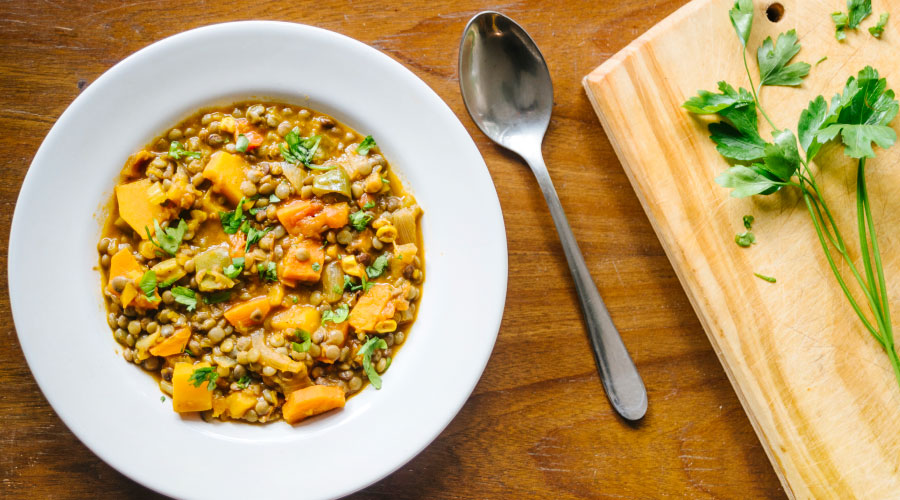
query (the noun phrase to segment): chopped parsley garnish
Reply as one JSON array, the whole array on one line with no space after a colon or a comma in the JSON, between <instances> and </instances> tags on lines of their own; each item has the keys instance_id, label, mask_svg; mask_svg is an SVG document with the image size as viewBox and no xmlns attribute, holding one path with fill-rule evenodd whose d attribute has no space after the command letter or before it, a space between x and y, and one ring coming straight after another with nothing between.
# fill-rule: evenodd
<instances>
[{"instance_id":1,"label":"chopped parsley garnish","mask_svg":"<svg viewBox=\"0 0 900 500\"><path fill-rule=\"evenodd\" d=\"M298 329L294 332L297 339L302 342L291 342L292 349L297 352L308 352L311 345L311 337L309 333L302 329Z\"/></svg>"},{"instance_id":2,"label":"chopped parsley garnish","mask_svg":"<svg viewBox=\"0 0 900 500\"><path fill-rule=\"evenodd\" d=\"M244 268L245 262L245 257L236 257L238 258L233 258L231 263L223 270L224 274L229 278L233 279L240 275Z\"/></svg>"},{"instance_id":3,"label":"chopped parsley garnish","mask_svg":"<svg viewBox=\"0 0 900 500\"><path fill-rule=\"evenodd\" d=\"M366 273L370 279L374 279L382 275L389 261L389 257L387 253L384 253L375 260L372 265L366 268Z\"/></svg>"},{"instance_id":4,"label":"chopped parsley garnish","mask_svg":"<svg viewBox=\"0 0 900 500\"><path fill-rule=\"evenodd\" d=\"M275 262L269 262L266 264L261 263L257 265L257 270L259 277L262 281L278 281L277 272L277 267Z\"/></svg>"},{"instance_id":5,"label":"chopped parsley garnish","mask_svg":"<svg viewBox=\"0 0 900 500\"><path fill-rule=\"evenodd\" d=\"M364 211L365 210L369 210L375 207L375 205L374 201L369 201L362 207Z\"/></svg>"},{"instance_id":6,"label":"chopped parsley garnish","mask_svg":"<svg viewBox=\"0 0 900 500\"><path fill-rule=\"evenodd\" d=\"M245 219L243 212L243 205L246 199L242 197L234 211L226 212L219 212L220 221L223 227L223 231L227 234L236 234L240 228Z\"/></svg>"},{"instance_id":7,"label":"chopped parsley garnish","mask_svg":"<svg viewBox=\"0 0 900 500\"><path fill-rule=\"evenodd\" d=\"M373 219L373 215L369 214L364 211L358 211L350 214L349 219L351 225L358 231L363 231L371 220Z\"/></svg>"},{"instance_id":8,"label":"chopped parsley garnish","mask_svg":"<svg viewBox=\"0 0 900 500\"><path fill-rule=\"evenodd\" d=\"M376 389L380 390L382 383L381 379L372 362L371 358L375 350L380 349L385 349L388 347L386 342L382 338L376 337L367 338L366 343L357 351L363 355L362 363L364 372L369 380Z\"/></svg>"},{"instance_id":9,"label":"chopped parsley garnish","mask_svg":"<svg viewBox=\"0 0 900 500\"><path fill-rule=\"evenodd\" d=\"M169 157L175 160L179 160L183 157L189 157L193 158L198 159L202 157L202 153L198 152L190 151L183 149L181 143L177 141L170 142L170 147L168 153Z\"/></svg>"},{"instance_id":10,"label":"chopped parsley garnish","mask_svg":"<svg viewBox=\"0 0 900 500\"><path fill-rule=\"evenodd\" d=\"M204 295L203 299L206 304L214 304L224 302L230 299L232 293L228 290L223 290L213 293Z\"/></svg>"},{"instance_id":11,"label":"chopped parsley garnish","mask_svg":"<svg viewBox=\"0 0 900 500\"><path fill-rule=\"evenodd\" d=\"M753 215L747 215L743 216L743 224L745 228L749 230L752 229L752 224L754 223L755 219Z\"/></svg>"},{"instance_id":12,"label":"chopped parsley garnish","mask_svg":"<svg viewBox=\"0 0 900 500\"><path fill-rule=\"evenodd\" d=\"M334 323L340 323L344 321L348 318L349 314L349 306L346 304L342 304L332 311L327 310L322 313L321 322L324 326L325 321L330 321Z\"/></svg>"},{"instance_id":13,"label":"chopped parsley garnish","mask_svg":"<svg viewBox=\"0 0 900 500\"><path fill-rule=\"evenodd\" d=\"M292 302L295 304L297 304L299 301L299 297L295 296L292 298Z\"/></svg>"},{"instance_id":14,"label":"chopped parsley garnish","mask_svg":"<svg viewBox=\"0 0 900 500\"><path fill-rule=\"evenodd\" d=\"M246 374L241 377L240 378L236 383L239 389L244 389L250 385L251 379L249 375Z\"/></svg>"},{"instance_id":15,"label":"chopped parsley garnish","mask_svg":"<svg viewBox=\"0 0 900 500\"><path fill-rule=\"evenodd\" d=\"M215 381L219 376L215 368L211 367L202 367L194 369L188 381L198 388L203 382L208 382L207 388L210 392L215 388Z\"/></svg>"},{"instance_id":16,"label":"chopped parsley garnish","mask_svg":"<svg viewBox=\"0 0 900 500\"><path fill-rule=\"evenodd\" d=\"M316 262L311 265L311 269L314 271L319 271L321 267L319 263Z\"/></svg>"},{"instance_id":17,"label":"chopped parsley garnish","mask_svg":"<svg viewBox=\"0 0 900 500\"><path fill-rule=\"evenodd\" d=\"M755 236L751 231L746 231L746 232L735 235L735 241L737 245L744 248L749 247L756 242Z\"/></svg>"},{"instance_id":18,"label":"chopped parsley garnish","mask_svg":"<svg viewBox=\"0 0 900 500\"><path fill-rule=\"evenodd\" d=\"M155 295L157 284L157 280L155 272L153 270L149 270L144 273L139 282L139 286L144 293L145 297L151 302L155 302L159 300Z\"/></svg>"},{"instance_id":19,"label":"chopped parsley garnish","mask_svg":"<svg viewBox=\"0 0 900 500\"><path fill-rule=\"evenodd\" d=\"M313 167L310 162L315 154L322 137L317 135L306 138L299 136L299 127L295 127L284 136L285 142L279 147L283 158L290 163L301 164L309 168L313 168L324 169L321 167ZM326 169L334 168L335 165Z\"/></svg>"},{"instance_id":20,"label":"chopped parsley garnish","mask_svg":"<svg viewBox=\"0 0 900 500\"><path fill-rule=\"evenodd\" d=\"M279 198L273 193L274 194L270 194L269 199L268 197L270 203L278 203L282 201L280 198Z\"/></svg>"},{"instance_id":21,"label":"chopped parsley garnish","mask_svg":"<svg viewBox=\"0 0 900 500\"><path fill-rule=\"evenodd\" d=\"M154 226L156 239L153 238L147 226L144 227L149 241L162 250L174 257L180 245L187 230L187 225L182 218L176 227L168 227L164 229L159 225L158 221L154 218Z\"/></svg>"},{"instance_id":22,"label":"chopped parsley garnish","mask_svg":"<svg viewBox=\"0 0 900 500\"><path fill-rule=\"evenodd\" d=\"M161 396L160 399L160 400L163 404L166 400L166 397L165 396Z\"/></svg>"},{"instance_id":23,"label":"chopped parsley garnish","mask_svg":"<svg viewBox=\"0 0 900 500\"><path fill-rule=\"evenodd\" d=\"M360 284L354 284L350 277L346 274L344 277L344 284L343 289L347 290L352 292L361 290L365 292L369 290L374 284L374 283L368 281L363 277Z\"/></svg>"},{"instance_id":24,"label":"chopped parsley garnish","mask_svg":"<svg viewBox=\"0 0 900 500\"><path fill-rule=\"evenodd\" d=\"M376 144L372 136L368 134L364 139L359 145L356 150L358 154L365 156L369 153L370 149L377 145Z\"/></svg>"},{"instance_id":25,"label":"chopped parsley garnish","mask_svg":"<svg viewBox=\"0 0 900 500\"><path fill-rule=\"evenodd\" d=\"M247 225L241 228L247 235L247 241L245 247L245 252L249 251L250 247L255 244L264 236L274 228L270 227L267 227L261 230L259 230L251 226Z\"/></svg>"},{"instance_id":26,"label":"chopped parsley garnish","mask_svg":"<svg viewBox=\"0 0 900 500\"><path fill-rule=\"evenodd\" d=\"M197 300L196 293L189 288L181 286L171 288L171 292L174 296L176 303L178 303L187 306L187 310L190 312L196 310Z\"/></svg>"},{"instance_id":27,"label":"chopped parsley garnish","mask_svg":"<svg viewBox=\"0 0 900 500\"><path fill-rule=\"evenodd\" d=\"M880 38L884 30L889 18L889 13L886 12L881 14L877 23L876 26L869 27L868 30L872 36L876 38Z\"/></svg>"},{"instance_id":28,"label":"chopped parsley garnish","mask_svg":"<svg viewBox=\"0 0 900 500\"><path fill-rule=\"evenodd\" d=\"M242 153L246 152L248 147L249 147L250 143L249 139L243 134L239 134L236 140L235 145L235 150Z\"/></svg>"}]
</instances>

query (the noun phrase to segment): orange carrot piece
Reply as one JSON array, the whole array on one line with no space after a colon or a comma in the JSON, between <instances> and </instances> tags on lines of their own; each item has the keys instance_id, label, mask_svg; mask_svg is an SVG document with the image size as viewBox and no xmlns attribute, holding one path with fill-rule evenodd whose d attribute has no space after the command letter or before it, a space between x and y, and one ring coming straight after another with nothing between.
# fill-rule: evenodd
<instances>
[{"instance_id":1,"label":"orange carrot piece","mask_svg":"<svg viewBox=\"0 0 900 500\"><path fill-rule=\"evenodd\" d=\"M143 292L137 289L137 283L146 271L129 250L124 249L119 251L111 258L110 265L108 291L113 294L118 295L122 298L123 305L126 306L133 302L136 307L143 309L157 309L161 300L158 291L154 291L154 296L155 300L151 301L145 296ZM128 283L122 296L112 288L112 279L120 276L130 279L134 283Z\"/></svg>"},{"instance_id":2,"label":"orange carrot piece","mask_svg":"<svg viewBox=\"0 0 900 500\"><path fill-rule=\"evenodd\" d=\"M261 296L249 300L231 307L224 312L224 316L229 323L238 328L244 328L261 324L270 311L271 307L267 296ZM256 315L257 311L261 314Z\"/></svg>"},{"instance_id":3,"label":"orange carrot piece","mask_svg":"<svg viewBox=\"0 0 900 500\"><path fill-rule=\"evenodd\" d=\"M349 223L349 205L346 203L339 203L328 205L324 208L322 213L323 215L322 220L325 225L332 229L339 229L345 226Z\"/></svg>"},{"instance_id":4,"label":"orange carrot piece","mask_svg":"<svg viewBox=\"0 0 900 500\"><path fill-rule=\"evenodd\" d=\"M306 238L294 243L285 254L279 267L281 281L292 286L296 281L309 282L317 282L320 278L324 265L325 253L320 240ZM297 250L305 249L309 253L309 258L304 261L299 261L296 256Z\"/></svg>"},{"instance_id":5,"label":"orange carrot piece","mask_svg":"<svg viewBox=\"0 0 900 500\"><path fill-rule=\"evenodd\" d=\"M181 412L204 411L212 408L213 392L208 390L208 382L203 382L198 386L194 386L190 379L193 373L197 369L210 367L209 363L201 362L193 365L188 362L177 362L174 366L172 379L173 391L173 410L177 412Z\"/></svg>"},{"instance_id":6,"label":"orange carrot piece","mask_svg":"<svg viewBox=\"0 0 900 500\"><path fill-rule=\"evenodd\" d=\"M228 235L229 245L229 255L233 258L245 257L246 237L242 231L238 231L237 233Z\"/></svg>"},{"instance_id":7,"label":"orange carrot piece","mask_svg":"<svg viewBox=\"0 0 900 500\"><path fill-rule=\"evenodd\" d=\"M339 387L319 385L313 385L290 393L282 409L282 414L286 422L293 424L311 416L337 408L343 408L345 404L345 395L343 390Z\"/></svg>"},{"instance_id":8,"label":"orange carrot piece","mask_svg":"<svg viewBox=\"0 0 900 500\"><path fill-rule=\"evenodd\" d=\"M191 331L189 327L185 327L175 332L175 333L158 344L149 349L150 353L155 356L161 356L163 357L180 354L184 349L191 336Z\"/></svg>"},{"instance_id":9,"label":"orange carrot piece","mask_svg":"<svg viewBox=\"0 0 900 500\"><path fill-rule=\"evenodd\" d=\"M391 296L391 287L387 284L376 284L361 296L349 314L348 322L356 331L361 332L372 331L378 323L393 316L394 311L394 307L388 307ZM390 312L390 317L385 313Z\"/></svg>"},{"instance_id":10,"label":"orange carrot piece","mask_svg":"<svg viewBox=\"0 0 900 500\"><path fill-rule=\"evenodd\" d=\"M295 200L284 205L276 211L277 217L281 223L290 234L295 235L300 234L300 223L305 219L310 218L322 210L323 204L316 200Z\"/></svg>"}]
</instances>

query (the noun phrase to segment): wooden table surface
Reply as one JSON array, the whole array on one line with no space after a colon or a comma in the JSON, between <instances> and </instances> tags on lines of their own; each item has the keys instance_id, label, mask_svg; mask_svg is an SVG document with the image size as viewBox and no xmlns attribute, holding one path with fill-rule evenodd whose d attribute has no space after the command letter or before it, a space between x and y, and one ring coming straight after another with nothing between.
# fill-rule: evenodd
<instances>
[{"instance_id":1,"label":"wooden table surface","mask_svg":"<svg viewBox=\"0 0 900 500\"><path fill-rule=\"evenodd\" d=\"M169 35L207 24L244 19L275 19L310 24L346 34L391 55L424 80L446 101L475 139L494 180L504 214L509 248L509 288L503 322L491 360L471 399L438 439L400 470L355 496L359 498L720 498L780 498L783 491L581 87L581 77L684 3L679 0L484 2L419 0L378 6L336 1L159 0L123 2L109 1L45 0L0 3L0 229L3 233L0 315L10 318L6 263L9 228L17 195L31 159L55 120L87 84L132 52ZM511 15L531 33L547 59L555 87L556 106L544 146L546 161L594 279L644 379L649 395L649 412L640 424L630 425L614 414L600 384L562 250L537 184L525 165L487 140L467 117L457 85L457 47L462 28L472 15L488 8ZM11 320L0 332L0 498L155 498L159 496L119 474L78 441L50 408L27 368Z\"/></svg>"}]
</instances>

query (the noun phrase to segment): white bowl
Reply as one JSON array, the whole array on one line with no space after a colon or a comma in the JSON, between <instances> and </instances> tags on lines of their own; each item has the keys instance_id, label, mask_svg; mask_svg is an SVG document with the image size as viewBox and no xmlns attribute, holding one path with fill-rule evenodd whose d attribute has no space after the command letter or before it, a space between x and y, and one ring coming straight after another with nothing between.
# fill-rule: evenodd
<instances>
[{"instance_id":1,"label":"white bowl","mask_svg":"<svg viewBox=\"0 0 900 500\"><path fill-rule=\"evenodd\" d=\"M445 428L467 399L483 372L496 338L504 307L507 278L506 237L499 203L487 169L475 145L455 115L425 83L390 57L345 36L308 26L274 22L241 22L209 26L173 36L135 53L99 77L63 113L42 144L25 179L14 214L9 245L9 281L12 311L26 360L47 399L72 432L102 459L129 477L161 493L180 498L321 498L345 495L379 480L415 456ZM371 386L348 401L347 407L292 427L282 422L265 425L205 422L175 414L151 377L123 359L105 320L95 246L100 234L101 208L110 197L117 174L128 155L201 107L264 97L307 106L330 114L364 134L370 134L425 210L422 218L427 275L416 323L377 392Z\"/></svg>"}]
</instances>

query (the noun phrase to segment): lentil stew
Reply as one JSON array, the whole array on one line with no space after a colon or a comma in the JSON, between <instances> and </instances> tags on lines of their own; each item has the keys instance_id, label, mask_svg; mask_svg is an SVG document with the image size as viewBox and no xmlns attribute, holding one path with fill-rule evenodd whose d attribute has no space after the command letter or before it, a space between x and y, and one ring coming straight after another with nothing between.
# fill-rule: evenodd
<instances>
[{"instance_id":1,"label":"lentil stew","mask_svg":"<svg viewBox=\"0 0 900 500\"><path fill-rule=\"evenodd\" d=\"M401 184L371 136L364 137L333 118L302 107L273 103L240 103L227 108L206 110L187 119L126 160L97 246L109 325L127 361L158 377L159 389L171 398L175 412L202 412L203 417L264 423L282 419L291 423L341 406L370 382L376 389L414 321L424 274L419 205Z\"/></svg>"}]
</instances>

